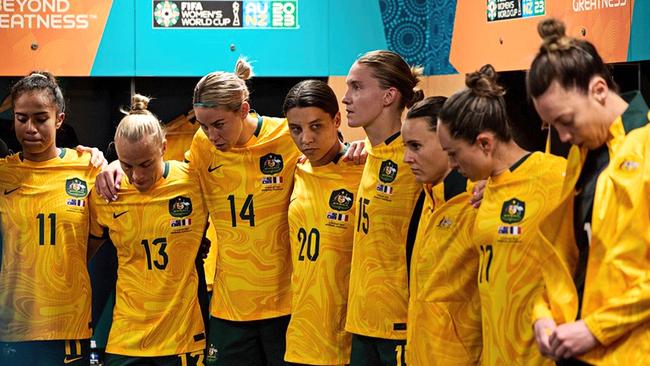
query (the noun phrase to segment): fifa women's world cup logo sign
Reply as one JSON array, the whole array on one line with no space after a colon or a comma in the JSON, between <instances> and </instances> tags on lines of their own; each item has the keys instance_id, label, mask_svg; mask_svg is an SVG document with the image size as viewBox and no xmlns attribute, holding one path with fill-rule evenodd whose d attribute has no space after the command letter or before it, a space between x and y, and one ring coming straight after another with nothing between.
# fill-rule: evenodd
<instances>
[{"instance_id":1,"label":"fifa women's world cup logo sign","mask_svg":"<svg viewBox=\"0 0 650 366\"><path fill-rule=\"evenodd\" d=\"M176 25L180 17L180 12L177 5L175 3L168 1L157 3L154 10L154 18L156 23L161 26L166 27L170 27Z\"/></svg>"}]
</instances>

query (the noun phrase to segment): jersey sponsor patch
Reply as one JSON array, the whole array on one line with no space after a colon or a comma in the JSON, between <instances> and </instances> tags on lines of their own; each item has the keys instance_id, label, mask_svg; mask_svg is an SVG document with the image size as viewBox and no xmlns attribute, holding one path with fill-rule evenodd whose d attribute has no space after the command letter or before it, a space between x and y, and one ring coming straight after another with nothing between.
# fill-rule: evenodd
<instances>
[{"instance_id":1,"label":"jersey sponsor patch","mask_svg":"<svg viewBox=\"0 0 650 366\"><path fill-rule=\"evenodd\" d=\"M522 201L516 198L512 198L504 202L502 206L501 215L501 220L502 222L510 224L522 221L524 217L525 213L525 202Z\"/></svg>"},{"instance_id":2,"label":"jersey sponsor patch","mask_svg":"<svg viewBox=\"0 0 650 366\"><path fill-rule=\"evenodd\" d=\"M283 169L283 160L281 155L277 154L270 153L265 155L260 158L260 171L264 174L270 175L280 173Z\"/></svg>"},{"instance_id":3,"label":"jersey sponsor patch","mask_svg":"<svg viewBox=\"0 0 650 366\"><path fill-rule=\"evenodd\" d=\"M15 187L17 188L9 189L5 189L4 191L4 195L8 195L19 189L21 187Z\"/></svg>"},{"instance_id":4,"label":"jersey sponsor patch","mask_svg":"<svg viewBox=\"0 0 650 366\"><path fill-rule=\"evenodd\" d=\"M340 211L347 211L351 209L353 204L354 198L354 194L344 189L340 189L332 192L330 196L329 203L330 207L335 210Z\"/></svg>"},{"instance_id":5,"label":"jersey sponsor patch","mask_svg":"<svg viewBox=\"0 0 650 366\"><path fill-rule=\"evenodd\" d=\"M397 175L398 169L398 165L391 160L386 160L381 163L379 174L379 180L384 183L390 183L394 181Z\"/></svg>"},{"instance_id":6,"label":"jersey sponsor patch","mask_svg":"<svg viewBox=\"0 0 650 366\"><path fill-rule=\"evenodd\" d=\"M213 165L208 166L208 173L211 173L216 170L222 167L224 165L222 164L215 166L211 166Z\"/></svg>"},{"instance_id":7,"label":"jersey sponsor patch","mask_svg":"<svg viewBox=\"0 0 650 366\"><path fill-rule=\"evenodd\" d=\"M85 197L88 192L87 183L79 178L72 178L66 180L66 193L73 197Z\"/></svg>"},{"instance_id":8,"label":"jersey sponsor patch","mask_svg":"<svg viewBox=\"0 0 650 366\"><path fill-rule=\"evenodd\" d=\"M182 196L178 196L169 200L169 213L174 217L182 217L189 216L192 212L192 206L191 199L187 197Z\"/></svg>"}]
</instances>

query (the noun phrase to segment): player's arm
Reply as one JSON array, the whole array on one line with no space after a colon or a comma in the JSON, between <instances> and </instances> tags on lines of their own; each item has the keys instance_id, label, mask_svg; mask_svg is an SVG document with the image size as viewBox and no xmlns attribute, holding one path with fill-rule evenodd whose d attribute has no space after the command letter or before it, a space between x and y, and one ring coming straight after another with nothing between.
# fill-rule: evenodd
<instances>
[{"instance_id":1,"label":"player's arm","mask_svg":"<svg viewBox=\"0 0 650 366\"><path fill-rule=\"evenodd\" d=\"M122 180L124 176L124 172L121 167L119 161L115 160L103 168L96 178L94 188L99 195L107 201L113 201L117 199L117 195L119 191Z\"/></svg>"},{"instance_id":2,"label":"player's arm","mask_svg":"<svg viewBox=\"0 0 650 366\"><path fill-rule=\"evenodd\" d=\"M607 248L626 251L626 248L637 248L641 245L645 246L645 254L650 250L650 203L650 157L646 157L645 166L639 167L635 177L631 172L623 172L624 178L618 179L612 179L603 197L611 196L610 202L616 202L617 210L608 209L602 222L608 225L616 225L615 235L605 244ZM633 261L629 260L622 264L614 261L603 265L612 266L620 266L616 272L633 274L636 279L621 296L607 298L607 305L584 317L584 322L601 344L607 346L626 334L639 325L650 321L650 260L646 255Z\"/></svg>"},{"instance_id":3,"label":"player's arm","mask_svg":"<svg viewBox=\"0 0 650 366\"><path fill-rule=\"evenodd\" d=\"M90 162L94 167L98 168L102 168L108 164L108 163L102 151L97 148L93 147L88 147L81 145L76 146L76 151L82 153L86 152L91 154Z\"/></svg>"},{"instance_id":4,"label":"player's arm","mask_svg":"<svg viewBox=\"0 0 650 366\"><path fill-rule=\"evenodd\" d=\"M343 157L343 161L353 161L355 164L360 165L364 164L367 158L368 154L367 150L365 148L365 140L358 140L349 143L349 146Z\"/></svg>"},{"instance_id":5,"label":"player's arm","mask_svg":"<svg viewBox=\"0 0 650 366\"><path fill-rule=\"evenodd\" d=\"M533 303L533 323L534 333L537 345L540 352L543 356L555 359L549 338L557 326L552 316L545 286L540 285L540 288L534 296Z\"/></svg>"},{"instance_id":6,"label":"player's arm","mask_svg":"<svg viewBox=\"0 0 650 366\"><path fill-rule=\"evenodd\" d=\"M557 333L558 347L565 346L568 356L584 353L600 343L606 347L629 333L635 328L650 321L650 260L645 256L635 254L640 251L647 252L650 247L650 221L648 196L650 198L650 159L645 159L649 161L640 162L637 171L620 172L619 162L612 162L607 184L600 197L610 204L603 212L602 222L606 225L614 225L613 234L602 238L603 244L610 252L615 249L619 256L636 256L635 260L617 261L610 261L602 266L610 266L609 272L616 272L630 274L635 282L627 285L627 290L619 296L607 298L606 305L584 316L582 320L558 326L553 336ZM646 250L639 250L640 245L644 246ZM612 266L616 268L612 271Z\"/></svg>"}]
</instances>

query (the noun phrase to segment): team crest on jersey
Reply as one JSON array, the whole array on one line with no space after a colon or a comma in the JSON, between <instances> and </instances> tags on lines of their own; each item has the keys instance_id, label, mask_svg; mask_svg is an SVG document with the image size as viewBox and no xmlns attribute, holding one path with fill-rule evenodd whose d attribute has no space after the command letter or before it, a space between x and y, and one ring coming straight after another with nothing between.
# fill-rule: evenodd
<instances>
[{"instance_id":1,"label":"team crest on jersey","mask_svg":"<svg viewBox=\"0 0 650 366\"><path fill-rule=\"evenodd\" d=\"M394 181L397 175L398 169L398 165L394 162L390 160L386 160L382 162L379 172L379 178L381 182L386 183L390 183Z\"/></svg>"},{"instance_id":2,"label":"team crest on jersey","mask_svg":"<svg viewBox=\"0 0 650 366\"><path fill-rule=\"evenodd\" d=\"M340 189L332 192L329 200L329 204L332 209L339 211L346 211L351 209L353 204L354 196L352 193L344 189Z\"/></svg>"},{"instance_id":3,"label":"team crest on jersey","mask_svg":"<svg viewBox=\"0 0 650 366\"><path fill-rule=\"evenodd\" d=\"M639 168L640 164L639 162L627 159L628 160L624 160L619 166L619 169L626 172L631 172L636 170Z\"/></svg>"},{"instance_id":4,"label":"team crest on jersey","mask_svg":"<svg viewBox=\"0 0 650 366\"><path fill-rule=\"evenodd\" d=\"M169 213L174 217L184 217L189 216L192 212L192 204L190 198L181 196L178 196L169 200Z\"/></svg>"},{"instance_id":5,"label":"team crest on jersey","mask_svg":"<svg viewBox=\"0 0 650 366\"><path fill-rule=\"evenodd\" d=\"M66 180L66 193L71 196L76 197L84 197L87 195L88 191L87 183L79 178L73 178Z\"/></svg>"},{"instance_id":6,"label":"team crest on jersey","mask_svg":"<svg viewBox=\"0 0 650 366\"><path fill-rule=\"evenodd\" d=\"M207 361L210 362L215 362L218 358L218 351L215 345L211 344L210 345L207 351Z\"/></svg>"},{"instance_id":7,"label":"team crest on jersey","mask_svg":"<svg viewBox=\"0 0 650 366\"><path fill-rule=\"evenodd\" d=\"M452 226L452 222L453 223L451 219L447 217L443 217L439 222L437 226L438 228L443 229L448 229Z\"/></svg>"},{"instance_id":8,"label":"team crest on jersey","mask_svg":"<svg viewBox=\"0 0 650 366\"><path fill-rule=\"evenodd\" d=\"M281 155L277 154L270 153L265 155L260 158L260 169L263 174L277 174L283 170L283 160Z\"/></svg>"},{"instance_id":9,"label":"team crest on jersey","mask_svg":"<svg viewBox=\"0 0 650 366\"><path fill-rule=\"evenodd\" d=\"M513 198L504 202L502 207L501 214L501 221L505 222L510 224L522 221L524 217L525 213L525 202L522 201L515 198Z\"/></svg>"}]
</instances>

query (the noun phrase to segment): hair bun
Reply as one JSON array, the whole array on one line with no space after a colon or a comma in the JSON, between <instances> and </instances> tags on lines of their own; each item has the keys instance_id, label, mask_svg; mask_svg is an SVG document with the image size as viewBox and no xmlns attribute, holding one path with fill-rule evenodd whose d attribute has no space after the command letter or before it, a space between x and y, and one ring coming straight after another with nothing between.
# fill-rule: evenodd
<instances>
[{"instance_id":1,"label":"hair bun","mask_svg":"<svg viewBox=\"0 0 650 366\"><path fill-rule=\"evenodd\" d=\"M245 81L250 79L254 75L252 69L252 67L248 61L244 57L240 57L237 61L235 67L235 72L236 76Z\"/></svg>"},{"instance_id":2,"label":"hair bun","mask_svg":"<svg viewBox=\"0 0 650 366\"><path fill-rule=\"evenodd\" d=\"M131 99L131 105L130 109L129 114L141 114L149 112L148 109L148 105L151 99L148 97L139 94L135 94Z\"/></svg>"},{"instance_id":3,"label":"hair bun","mask_svg":"<svg viewBox=\"0 0 650 366\"><path fill-rule=\"evenodd\" d=\"M413 91L413 95L411 100L410 103L407 103L407 107L409 108L413 106L415 104L423 100L425 97L424 91L418 88L414 88Z\"/></svg>"},{"instance_id":4,"label":"hair bun","mask_svg":"<svg viewBox=\"0 0 650 366\"><path fill-rule=\"evenodd\" d=\"M554 18L551 18L538 22L538 33L543 40L543 43L540 50L550 52L567 49L570 47L571 39L566 36L566 29L563 22Z\"/></svg>"},{"instance_id":5,"label":"hair bun","mask_svg":"<svg viewBox=\"0 0 650 366\"><path fill-rule=\"evenodd\" d=\"M467 87L477 96L498 97L505 95L505 89L497 83L498 75L494 68L491 64L485 64L479 71L467 74L465 82Z\"/></svg>"}]
</instances>

